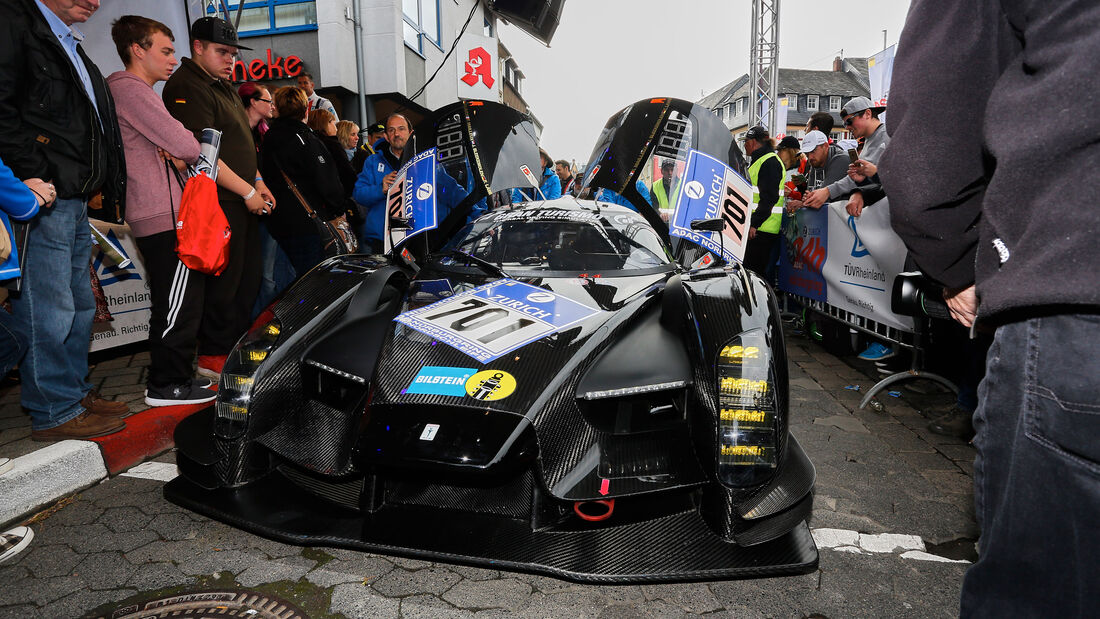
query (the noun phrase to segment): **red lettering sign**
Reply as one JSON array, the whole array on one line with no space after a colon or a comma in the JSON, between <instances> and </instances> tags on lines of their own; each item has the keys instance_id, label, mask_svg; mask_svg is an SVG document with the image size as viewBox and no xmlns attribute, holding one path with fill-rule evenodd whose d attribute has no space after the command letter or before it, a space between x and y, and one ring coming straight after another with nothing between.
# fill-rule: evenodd
<instances>
[{"instance_id":1,"label":"red lettering sign","mask_svg":"<svg viewBox=\"0 0 1100 619\"><path fill-rule=\"evenodd\" d=\"M275 56L273 60L271 49L266 49L266 60L258 58L251 60L247 64L243 61L239 60L235 63L232 75L232 82L274 79L293 78L302 73L302 61L299 57L291 55L284 57Z\"/></svg>"}]
</instances>

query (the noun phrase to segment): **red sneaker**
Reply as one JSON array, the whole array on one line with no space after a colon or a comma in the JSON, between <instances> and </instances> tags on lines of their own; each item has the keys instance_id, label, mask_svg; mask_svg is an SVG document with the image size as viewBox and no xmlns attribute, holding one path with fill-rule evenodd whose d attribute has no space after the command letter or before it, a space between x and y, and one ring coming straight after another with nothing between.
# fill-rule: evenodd
<instances>
[{"instance_id":1,"label":"red sneaker","mask_svg":"<svg viewBox=\"0 0 1100 619\"><path fill-rule=\"evenodd\" d=\"M227 358L227 355L198 355L198 374L205 376L214 380L219 380L222 369Z\"/></svg>"}]
</instances>

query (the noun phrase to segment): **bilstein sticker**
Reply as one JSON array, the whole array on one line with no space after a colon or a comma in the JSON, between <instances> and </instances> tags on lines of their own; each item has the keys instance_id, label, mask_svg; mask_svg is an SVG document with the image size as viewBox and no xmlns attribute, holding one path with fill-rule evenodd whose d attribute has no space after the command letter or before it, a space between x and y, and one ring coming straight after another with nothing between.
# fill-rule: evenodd
<instances>
[{"instance_id":1,"label":"bilstein sticker","mask_svg":"<svg viewBox=\"0 0 1100 619\"><path fill-rule=\"evenodd\" d=\"M483 370L470 377L465 384L466 395L478 400L490 401L504 399L513 393L516 387L516 382L513 376L507 372L496 370Z\"/></svg>"},{"instance_id":2,"label":"bilstein sticker","mask_svg":"<svg viewBox=\"0 0 1100 619\"><path fill-rule=\"evenodd\" d=\"M466 386L469 379L475 375L476 369L472 368L461 368L441 366L423 366L404 393L413 394L422 394L456 396L460 397L466 395Z\"/></svg>"}]
</instances>

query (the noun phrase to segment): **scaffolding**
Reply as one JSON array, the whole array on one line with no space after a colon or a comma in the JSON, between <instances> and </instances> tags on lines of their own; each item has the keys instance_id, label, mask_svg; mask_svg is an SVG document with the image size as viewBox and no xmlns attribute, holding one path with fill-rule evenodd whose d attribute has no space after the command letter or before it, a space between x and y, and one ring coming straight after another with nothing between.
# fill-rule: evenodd
<instances>
[{"instance_id":1,"label":"scaffolding","mask_svg":"<svg viewBox=\"0 0 1100 619\"><path fill-rule=\"evenodd\" d=\"M779 128L775 127L778 79L779 25L779 0L753 0L750 58L750 73L751 101L753 105L750 112L750 126L760 125L768 128L772 135L776 135Z\"/></svg>"}]
</instances>

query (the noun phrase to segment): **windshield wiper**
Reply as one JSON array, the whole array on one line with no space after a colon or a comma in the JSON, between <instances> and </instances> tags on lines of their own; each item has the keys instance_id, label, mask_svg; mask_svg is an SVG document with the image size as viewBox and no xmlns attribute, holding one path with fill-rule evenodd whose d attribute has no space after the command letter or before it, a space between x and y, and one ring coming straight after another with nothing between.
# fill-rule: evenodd
<instances>
[{"instance_id":1,"label":"windshield wiper","mask_svg":"<svg viewBox=\"0 0 1100 619\"><path fill-rule=\"evenodd\" d=\"M481 268L485 273L502 278L508 278L508 276L501 267L494 264L483 259L457 249L453 249L437 254L433 254L433 258L437 258L450 256L464 259L473 264Z\"/></svg>"}]
</instances>

